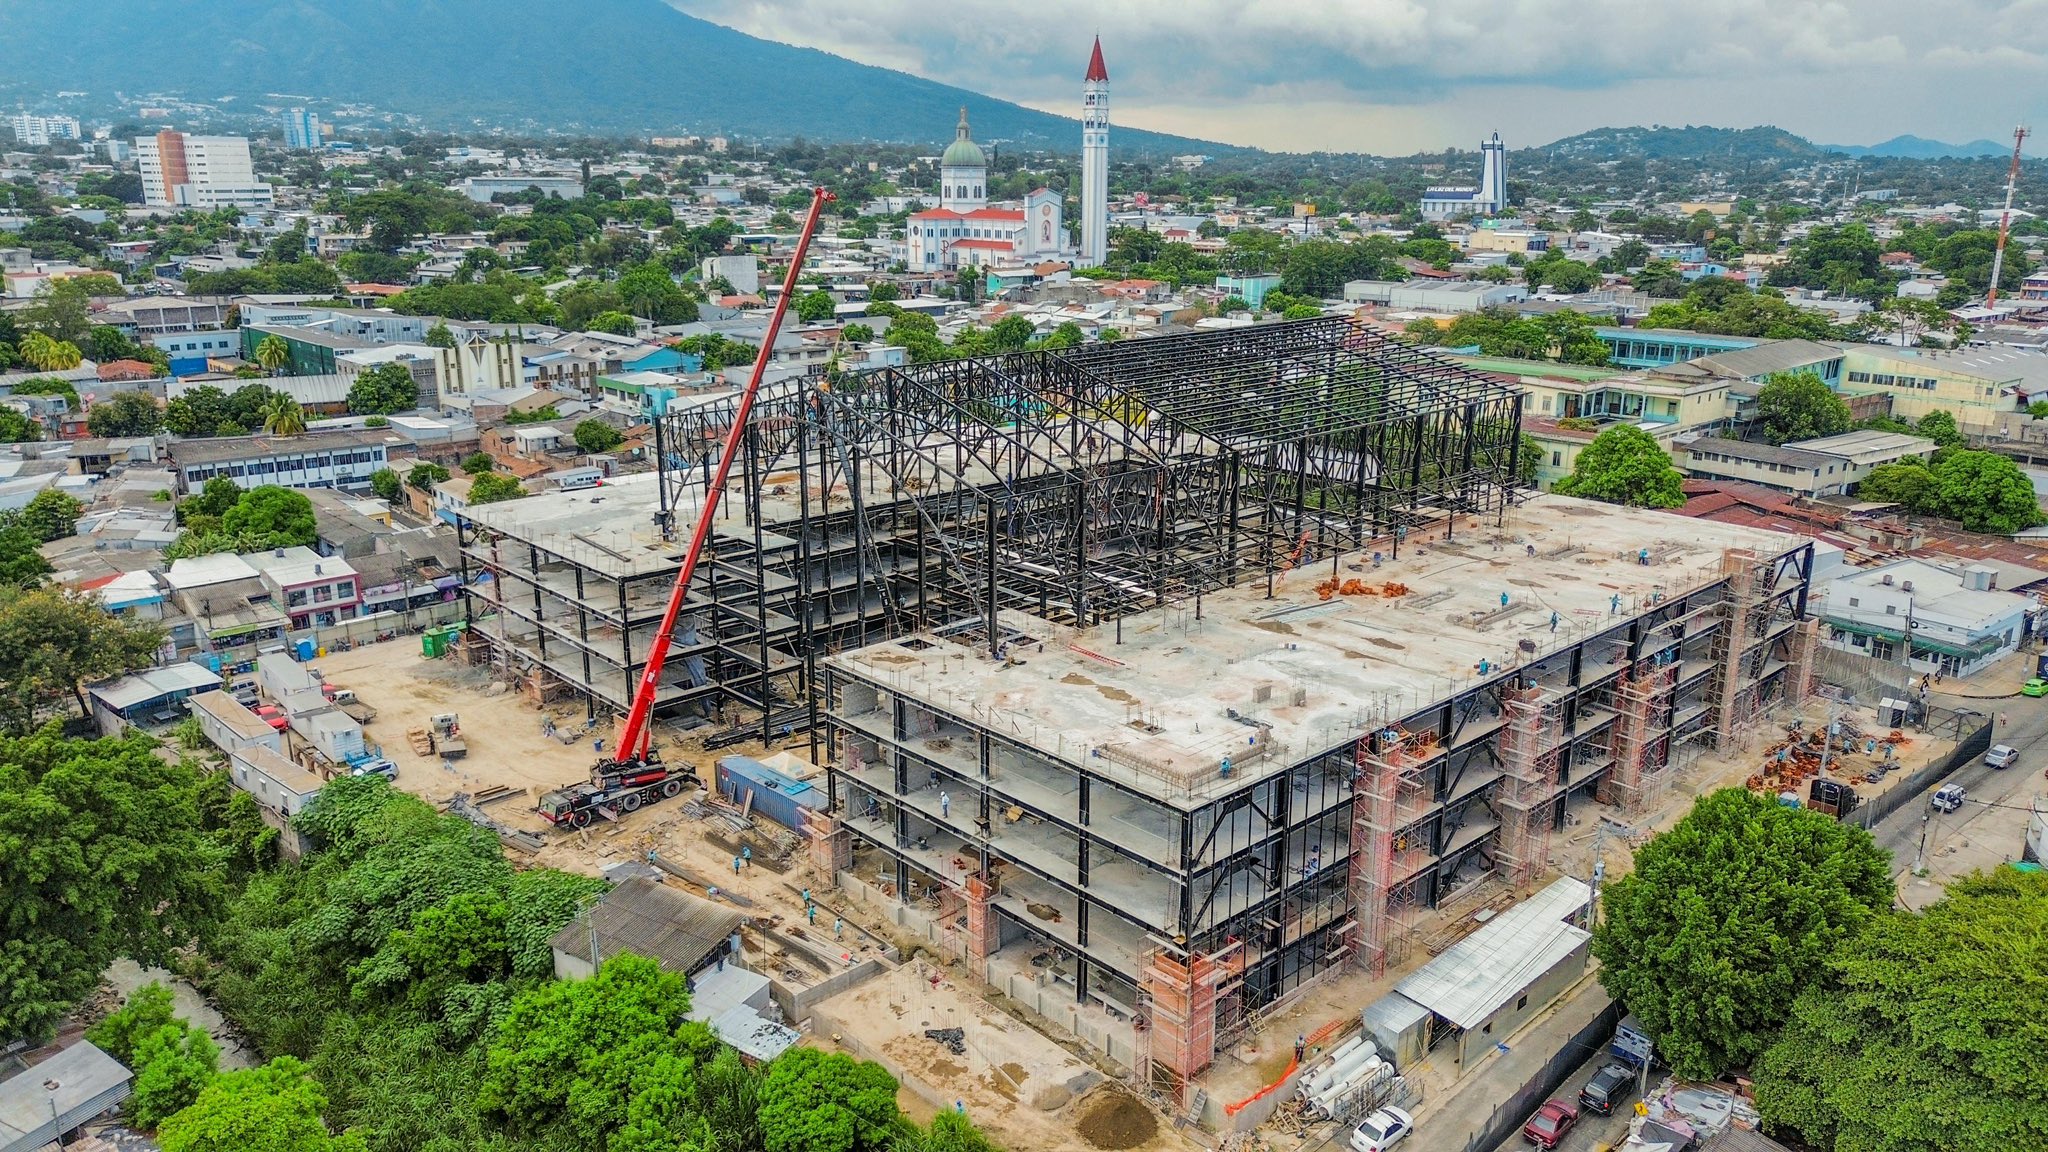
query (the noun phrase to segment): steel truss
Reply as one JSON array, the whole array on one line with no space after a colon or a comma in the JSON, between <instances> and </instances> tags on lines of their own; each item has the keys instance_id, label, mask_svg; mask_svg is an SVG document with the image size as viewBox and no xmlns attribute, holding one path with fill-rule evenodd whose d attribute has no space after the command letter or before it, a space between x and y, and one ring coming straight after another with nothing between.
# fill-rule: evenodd
<instances>
[{"instance_id":1,"label":"steel truss","mask_svg":"<svg viewBox=\"0 0 2048 1152\"><path fill-rule=\"evenodd\" d=\"M996 613L1005 607L1084 627L1261 580L1353 550L1397 549L1406 531L1463 515L1502 515L1515 490L1521 395L1436 354L1332 318L933 363L784 382L762 394L736 466L742 493L703 596L727 610L713 613L717 674L731 699L767 713L806 699L809 655L917 629L960 624L999 647ZM729 401L673 407L654 422L662 524L674 524L696 506L733 410Z\"/></svg>"}]
</instances>

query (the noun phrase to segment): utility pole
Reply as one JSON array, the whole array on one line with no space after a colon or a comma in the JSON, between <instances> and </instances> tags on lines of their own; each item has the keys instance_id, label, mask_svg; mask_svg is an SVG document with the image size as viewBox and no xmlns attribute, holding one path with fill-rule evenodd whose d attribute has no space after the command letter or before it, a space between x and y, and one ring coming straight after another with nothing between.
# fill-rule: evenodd
<instances>
[{"instance_id":1,"label":"utility pole","mask_svg":"<svg viewBox=\"0 0 2048 1152\"><path fill-rule=\"evenodd\" d=\"M2028 126L2020 125L2014 129L2014 147L2009 169L1999 230L1986 298L1986 308L1992 308L1996 303L2003 262L2008 236L2017 179L2020 171L2022 144L2030 133Z\"/></svg>"},{"instance_id":2,"label":"utility pole","mask_svg":"<svg viewBox=\"0 0 2048 1152\"><path fill-rule=\"evenodd\" d=\"M1911 871L1913 875L1918 876L1924 874L1925 868L1925 854L1930 827L1931 818L1929 814L1923 813L1922 820L1922 826L1915 858Z\"/></svg>"}]
</instances>

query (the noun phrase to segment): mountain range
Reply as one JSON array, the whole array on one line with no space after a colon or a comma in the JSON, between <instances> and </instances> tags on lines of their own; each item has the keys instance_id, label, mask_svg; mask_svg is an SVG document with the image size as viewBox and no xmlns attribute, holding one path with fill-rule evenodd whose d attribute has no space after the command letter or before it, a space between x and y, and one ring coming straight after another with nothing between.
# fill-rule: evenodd
<instances>
[{"instance_id":1,"label":"mountain range","mask_svg":"<svg viewBox=\"0 0 2048 1152\"><path fill-rule=\"evenodd\" d=\"M2009 155L2011 145L1985 139L1979 139L1958 145L1911 135L1900 135L1877 144L1866 146L1844 145L1823 145L1828 150L1843 153L1850 156L1907 159L1946 159L2000 157Z\"/></svg>"},{"instance_id":2,"label":"mountain range","mask_svg":"<svg viewBox=\"0 0 2048 1152\"><path fill-rule=\"evenodd\" d=\"M116 98L163 97L251 110L301 104L341 121L378 121L378 115L333 115L335 106L361 106L437 129L504 128L542 133L669 135L720 133L748 137L927 143L950 139L961 106L968 109L976 138L1037 150L1079 150L1079 122L821 51L762 40L691 16L657 0L188 0L0 0L0 39L8 63L0 72L0 101L33 101L59 91L86 91L85 105L112 111ZM1236 151L1229 146L1119 127L1115 146L1128 153ZM1078 108L1082 76L1077 66L1073 87ZM1085 40L1077 41L1076 60L1085 60Z\"/></svg>"}]
</instances>

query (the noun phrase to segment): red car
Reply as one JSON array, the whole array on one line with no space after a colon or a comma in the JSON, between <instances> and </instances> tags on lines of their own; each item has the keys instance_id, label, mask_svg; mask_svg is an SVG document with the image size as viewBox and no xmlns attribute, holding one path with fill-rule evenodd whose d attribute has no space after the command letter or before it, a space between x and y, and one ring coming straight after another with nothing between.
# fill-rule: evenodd
<instances>
[{"instance_id":1,"label":"red car","mask_svg":"<svg viewBox=\"0 0 2048 1152\"><path fill-rule=\"evenodd\" d=\"M1525 1138L1546 1151L1555 1148L1578 1120L1579 1110L1576 1104L1555 1098L1544 1103L1524 1126L1522 1133Z\"/></svg>"}]
</instances>

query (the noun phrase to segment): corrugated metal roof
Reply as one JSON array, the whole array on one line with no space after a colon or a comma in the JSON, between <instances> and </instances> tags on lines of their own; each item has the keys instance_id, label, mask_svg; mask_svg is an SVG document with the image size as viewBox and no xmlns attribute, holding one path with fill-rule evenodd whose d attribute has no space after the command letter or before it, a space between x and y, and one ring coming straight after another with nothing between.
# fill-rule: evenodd
<instances>
[{"instance_id":1,"label":"corrugated metal roof","mask_svg":"<svg viewBox=\"0 0 2048 1152\"><path fill-rule=\"evenodd\" d=\"M1583 911L1592 896L1587 883L1566 876L1503 913L1397 984L1396 991L1463 1028L1477 1027L1490 1019L1499 1008L1590 938L1588 932L1567 920Z\"/></svg>"},{"instance_id":2,"label":"corrugated metal roof","mask_svg":"<svg viewBox=\"0 0 2048 1152\"><path fill-rule=\"evenodd\" d=\"M555 935L551 947L589 963L590 939L594 931L600 958L627 952L657 960L664 969L685 974L719 946L746 918L737 912L649 879L631 879L601 898L587 918L579 917Z\"/></svg>"},{"instance_id":3,"label":"corrugated metal roof","mask_svg":"<svg viewBox=\"0 0 2048 1152\"><path fill-rule=\"evenodd\" d=\"M82 1041L0 1083L0 1152L30 1152L57 1138L59 1129L68 1131L127 1097L133 1079L129 1070L89 1042Z\"/></svg>"}]
</instances>

